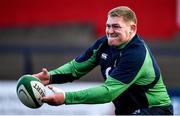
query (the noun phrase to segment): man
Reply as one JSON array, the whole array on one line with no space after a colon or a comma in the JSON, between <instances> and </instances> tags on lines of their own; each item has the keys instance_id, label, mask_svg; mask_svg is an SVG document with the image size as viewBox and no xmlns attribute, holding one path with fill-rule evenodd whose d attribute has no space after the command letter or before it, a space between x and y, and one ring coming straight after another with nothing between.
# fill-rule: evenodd
<instances>
[{"instance_id":1,"label":"man","mask_svg":"<svg viewBox=\"0 0 180 116\"><path fill-rule=\"evenodd\" d=\"M98 65L100 65L102 74L105 80L105 82L100 86L79 91L71 92L57 92L53 86L48 86L56 93L50 96L43 97L42 101L50 105L73 104L98 104L102 103L113 102L115 107L115 114L144 114L142 115L150 114L150 115L154 114L158 115L165 114L173 114L173 110L170 99L167 92L166 88L163 82L161 73L158 65L148 47L142 39L136 34L137 30L137 19L135 13L129 8L125 6L120 6L109 11L106 24L106 36L99 39L82 54L75 59L60 67L54 70L48 72L45 68L39 73L33 75L38 77L45 85L59 83L71 82L76 79L78 79L86 74Z\"/></svg>"}]
</instances>

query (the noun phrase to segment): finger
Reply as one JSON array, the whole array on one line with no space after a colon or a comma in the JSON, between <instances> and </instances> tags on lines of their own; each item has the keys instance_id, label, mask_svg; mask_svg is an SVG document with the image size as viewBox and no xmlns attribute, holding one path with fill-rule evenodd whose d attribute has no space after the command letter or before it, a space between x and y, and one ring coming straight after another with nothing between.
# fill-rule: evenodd
<instances>
[{"instance_id":1,"label":"finger","mask_svg":"<svg viewBox=\"0 0 180 116\"><path fill-rule=\"evenodd\" d=\"M51 91L53 88L53 86L52 85L48 85L48 87Z\"/></svg>"},{"instance_id":2,"label":"finger","mask_svg":"<svg viewBox=\"0 0 180 116\"><path fill-rule=\"evenodd\" d=\"M55 93L56 93L56 91L52 85L48 85L48 88Z\"/></svg>"},{"instance_id":3,"label":"finger","mask_svg":"<svg viewBox=\"0 0 180 116\"><path fill-rule=\"evenodd\" d=\"M47 85L49 86L47 87L55 93L58 93L59 91L59 89L51 85Z\"/></svg>"},{"instance_id":4,"label":"finger","mask_svg":"<svg viewBox=\"0 0 180 116\"><path fill-rule=\"evenodd\" d=\"M48 97L43 97L42 96L41 101L47 103L48 102L50 98Z\"/></svg>"},{"instance_id":5,"label":"finger","mask_svg":"<svg viewBox=\"0 0 180 116\"><path fill-rule=\"evenodd\" d=\"M31 74L36 77L37 77L37 74Z\"/></svg>"},{"instance_id":6,"label":"finger","mask_svg":"<svg viewBox=\"0 0 180 116\"><path fill-rule=\"evenodd\" d=\"M33 76L38 77L39 74L37 72L36 74L32 74Z\"/></svg>"},{"instance_id":7,"label":"finger","mask_svg":"<svg viewBox=\"0 0 180 116\"><path fill-rule=\"evenodd\" d=\"M55 96L53 95L51 96L47 96L42 98L42 102L46 103L50 105L55 106L60 105L60 103L59 103L55 100ZM61 104L62 104L62 103L61 102Z\"/></svg>"},{"instance_id":8,"label":"finger","mask_svg":"<svg viewBox=\"0 0 180 116\"><path fill-rule=\"evenodd\" d=\"M48 73L48 71L45 67L44 69L43 67L42 72L47 75Z\"/></svg>"},{"instance_id":9,"label":"finger","mask_svg":"<svg viewBox=\"0 0 180 116\"><path fill-rule=\"evenodd\" d=\"M64 95L64 91L62 89L55 87L51 85L47 85L49 86L47 87L55 93L63 93Z\"/></svg>"}]
</instances>

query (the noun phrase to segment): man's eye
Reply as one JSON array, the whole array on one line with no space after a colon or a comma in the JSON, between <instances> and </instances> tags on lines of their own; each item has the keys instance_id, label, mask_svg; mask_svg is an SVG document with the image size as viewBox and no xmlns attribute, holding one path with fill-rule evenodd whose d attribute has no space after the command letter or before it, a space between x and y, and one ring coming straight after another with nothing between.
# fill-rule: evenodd
<instances>
[{"instance_id":1,"label":"man's eye","mask_svg":"<svg viewBox=\"0 0 180 116\"><path fill-rule=\"evenodd\" d=\"M106 25L106 28L111 28L112 26L113 29L117 29L122 28L118 25Z\"/></svg>"},{"instance_id":2,"label":"man's eye","mask_svg":"<svg viewBox=\"0 0 180 116\"><path fill-rule=\"evenodd\" d=\"M106 25L107 29L108 28L112 27L110 25Z\"/></svg>"},{"instance_id":3,"label":"man's eye","mask_svg":"<svg viewBox=\"0 0 180 116\"><path fill-rule=\"evenodd\" d=\"M116 25L112 27L116 29L121 28L120 26Z\"/></svg>"}]
</instances>

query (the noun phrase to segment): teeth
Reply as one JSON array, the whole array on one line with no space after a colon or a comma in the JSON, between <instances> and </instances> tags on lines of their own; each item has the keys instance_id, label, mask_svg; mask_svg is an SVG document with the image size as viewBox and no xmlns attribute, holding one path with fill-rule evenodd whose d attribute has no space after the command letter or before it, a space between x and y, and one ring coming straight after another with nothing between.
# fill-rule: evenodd
<instances>
[{"instance_id":1,"label":"teeth","mask_svg":"<svg viewBox=\"0 0 180 116\"><path fill-rule=\"evenodd\" d=\"M110 37L118 37L118 35L110 35Z\"/></svg>"},{"instance_id":2,"label":"teeth","mask_svg":"<svg viewBox=\"0 0 180 116\"><path fill-rule=\"evenodd\" d=\"M109 36L112 38L116 38L118 36Z\"/></svg>"}]
</instances>

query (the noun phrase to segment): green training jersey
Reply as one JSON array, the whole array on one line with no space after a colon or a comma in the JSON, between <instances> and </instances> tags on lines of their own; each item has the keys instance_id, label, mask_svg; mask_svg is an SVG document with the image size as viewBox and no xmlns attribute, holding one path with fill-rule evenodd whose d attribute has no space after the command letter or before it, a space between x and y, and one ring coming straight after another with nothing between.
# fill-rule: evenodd
<instances>
[{"instance_id":1,"label":"green training jersey","mask_svg":"<svg viewBox=\"0 0 180 116\"><path fill-rule=\"evenodd\" d=\"M108 45L107 37L105 36L99 39L92 45L82 54L76 58L64 65L56 69L49 72L51 76L51 83L60 83L71 82L74 80L78 79L86 74L92 70L96 66L100 65L102 74L105 80L103 84L99 86L87 89L73 92L65 92L65 104L98 104L102 103L113 102L116 108L119 108L123 110L145 108L157 106L167 106L171 104L171 102L165 86L163 82L161 73L158 65L147 45L145 43L138 35L135 35L129 43L121 45L117 48Z\"/></svg>"}]
</instances>

